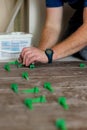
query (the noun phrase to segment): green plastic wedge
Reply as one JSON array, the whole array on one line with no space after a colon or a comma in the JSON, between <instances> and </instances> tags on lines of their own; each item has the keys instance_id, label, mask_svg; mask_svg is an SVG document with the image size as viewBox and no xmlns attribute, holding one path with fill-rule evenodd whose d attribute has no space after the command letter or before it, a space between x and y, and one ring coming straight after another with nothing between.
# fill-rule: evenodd
<instances>
[{"instance_id":1,"label":"green plastic wedge","mask_svg":"<svg viewBox=\"0 0 87 130\"><path fill-rule=\"evenodd\" d=\"M58 129L59 130L67 130L66 123L67 122L63 119L59 119L57 120L56 121L56 126Z\"/></svg>"},{"instance_id":2,"label":"green plastic wedge","mask_svg":"<svg viewBox=\"0 0 87 130\"><path fill-rule=\"evenodd\" d=\"M23 72L22 75L22 77L26 79L27 80L29 80L29 76L27 72Z\"/></svg>"},{"instance_id":3,"label":"green plastic wedge","mask_svg":"<svg viewBox=\"0 0 87 130\"><path fill-rule=\"evenodd\" d=\"M5 64L4 67L5 70L9 72L10 72L10 65L9 64Z\"/></svg>"},{"instance_id":4,"label":"green plastic wedge","mask_svg":"<svg viewBox=\"0 0 87 130\"><path fill-rule=\"evenodd\" d=\"M79 68L82 68L86 67L86 64L82 63L81 62L79 66L81 67Z\"/></svg>"},{"instance_id":5,"label":"green plastic wedge","mask_svg":"<svg viewBox=\"0 0 87 130\"><path fill-rule=\"evenodd\" d=\"M24 101L24 103L31 111L33 108L33 106L32 99L27 99L27 97Z\"/></svg>"},{"instance_id":6,"label":"green plastic wedge","mask_svg":"<svg viewBox=\"0 0 87 130\"><path fill-rule=\"evenodd\" d=\"M35 68L35 64L30 64L29 67L31 70Z\"/></svg>"},{"instance_id":7,"label":"green plastic wedge","mask_svg":"<svg viewBox=\"0 0 87 130\"><path fill-rule=\"evenodd\" d=\"M58 101L61 106L66 110L70 109L69 108L69 107L67 103L67 99L65 97L61 97L57 99L59 100Z\"/></svg>"},{"instance_id":8,"label":"green plastic wedge","mask_svg":"<svg viewBox=\"0 0 87 130\"><path fill-rule=\"evenodd\" d=\"M45 82L44 84L44 88L48 89L50 92L54 92L54 89L52 87L50 82Z\"/></svg>"},{"instance_id":9,"label":"green plastic wedge","mask_svg":"<svg viewBox=\"0 0 87 130\"><path fill-rule=\"evenodd\" d=\"M40 92L39 88L37 87L33 87L35 88L29 89L22 90L19 92L23 93L27 93L25 94L32 93L36 93L36 94Z\"/></svg>"},{"instance_id":10,"label":"green plastic wedge","mask_svg":"<svg viewBox=\"0 0 87 130\"><path fill-rule=\"evenodd\" d=\"M18 84L13 83L12 85L11 83L11 89L16 93L18 93Z\"/></svg>"}]
</instances>

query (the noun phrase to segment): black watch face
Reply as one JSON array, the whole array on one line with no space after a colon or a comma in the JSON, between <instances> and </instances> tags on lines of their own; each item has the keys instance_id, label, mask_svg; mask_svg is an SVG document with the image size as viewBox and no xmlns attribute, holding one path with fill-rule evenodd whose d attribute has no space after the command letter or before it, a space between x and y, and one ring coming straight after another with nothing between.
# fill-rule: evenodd
<instances>
[{"instance_id":1,"label":"black watch face","mask_svg":"<svg viewBox=\"0 0 87 130\"><path fill-rule=\"evenodd\" d=\"M47 52L49 55L52 54L52 50L48 49Z\"/></svg>"},{"instance_id":2,"label":"black watch face","mask_svg":"<svg viewBox=\"0 0 87 130\"><path fill-rule=\"evenodd\" d=\"M53 50L49 49L46 49L45 52L46 56L47 54L48 59L48 63L52 63Z\"/></svg>"}]
</instances>

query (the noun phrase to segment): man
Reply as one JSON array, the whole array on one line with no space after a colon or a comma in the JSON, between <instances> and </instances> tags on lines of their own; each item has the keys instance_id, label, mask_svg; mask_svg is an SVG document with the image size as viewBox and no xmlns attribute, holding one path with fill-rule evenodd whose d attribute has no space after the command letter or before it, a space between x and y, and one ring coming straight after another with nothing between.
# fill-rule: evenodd
<instances>
[{"instance_id":1,"label":"man","mask_svg":"<svg viewBox=\"0 0 87 130\"><path fill-rule=\"evenodd\" d=\"M47 6L46 13L46 20L45 24L41 37L40 43L38 48L32 47L27 48L29 47L23 49L20 55L20 60L23 60L23 64L24 64L27 66L32 63L37 62L47 63L52 63L52 61L63 58L67 56L71 55L79 51L79 55L85 60L87 60L87 52L86 48L87 44L87 0L46 0L46 8ZM63 10L64 2L67 2L70 6L76 10L75 14L72 17L69 22L68 29L68 31L66 31L65 35L60 43L57 43L58 40L60 35L62 23L63 14ZM85 49L82 48L86 47L85 48ZM48 49L49 48L51 49Z\"/></svg>"}]
</instances>

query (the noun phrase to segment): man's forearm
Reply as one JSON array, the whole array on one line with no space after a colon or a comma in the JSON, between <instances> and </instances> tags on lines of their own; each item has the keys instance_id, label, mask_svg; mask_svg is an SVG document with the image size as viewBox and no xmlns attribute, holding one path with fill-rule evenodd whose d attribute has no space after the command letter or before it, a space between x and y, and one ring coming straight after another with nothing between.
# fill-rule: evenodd
<instances>
[{"instance_id":1,"label":"man's forearm","mask_svg":"<svg viewBox=\"0 0 87 130\"><path fill-rule=\"evenodd\" d=\"M44 27L44 29L42 33L41 38L39 45L39 47L41 50L45 50L46 48L50 48L54 46L58 41L60 34L61 27L60 26L58 30L57 30L50 27ZM55 25L54 24L54 26L55 26Z\"/></svg>"},{"instance_id":2,"label":"man's forearm","mask_svg":"<svg viewBox=\"0 0 87 130\"><path fill-rule=\"evenodd\" d=\"M83 24L78 30L65 40L52 48L54 50L54 54L53 59L55 60L66 57L67 56L71 55L85 47L87 44L87 24Z\"/></svg>"}]
</instances>

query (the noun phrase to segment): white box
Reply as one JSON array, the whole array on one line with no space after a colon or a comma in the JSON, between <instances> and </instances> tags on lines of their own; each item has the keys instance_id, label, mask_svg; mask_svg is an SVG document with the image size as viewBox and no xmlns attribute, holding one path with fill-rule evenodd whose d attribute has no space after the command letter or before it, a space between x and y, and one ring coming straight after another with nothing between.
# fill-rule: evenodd
<instances>
[{"instance_id":1,"label":"white box","mask_svg":"<svg viewBox=\"0 0 87 130\"><path fill-rule=\"evenodd\" d=\"M7 60L16 59L18 58L20 53L24 47L30 47L31 45L32 38L32 34L26 34L22 32L11 32L13 33L5 34L0 34L0 60L2 61L5 60L3 61Z\"/></svg>"}]
</instances>

